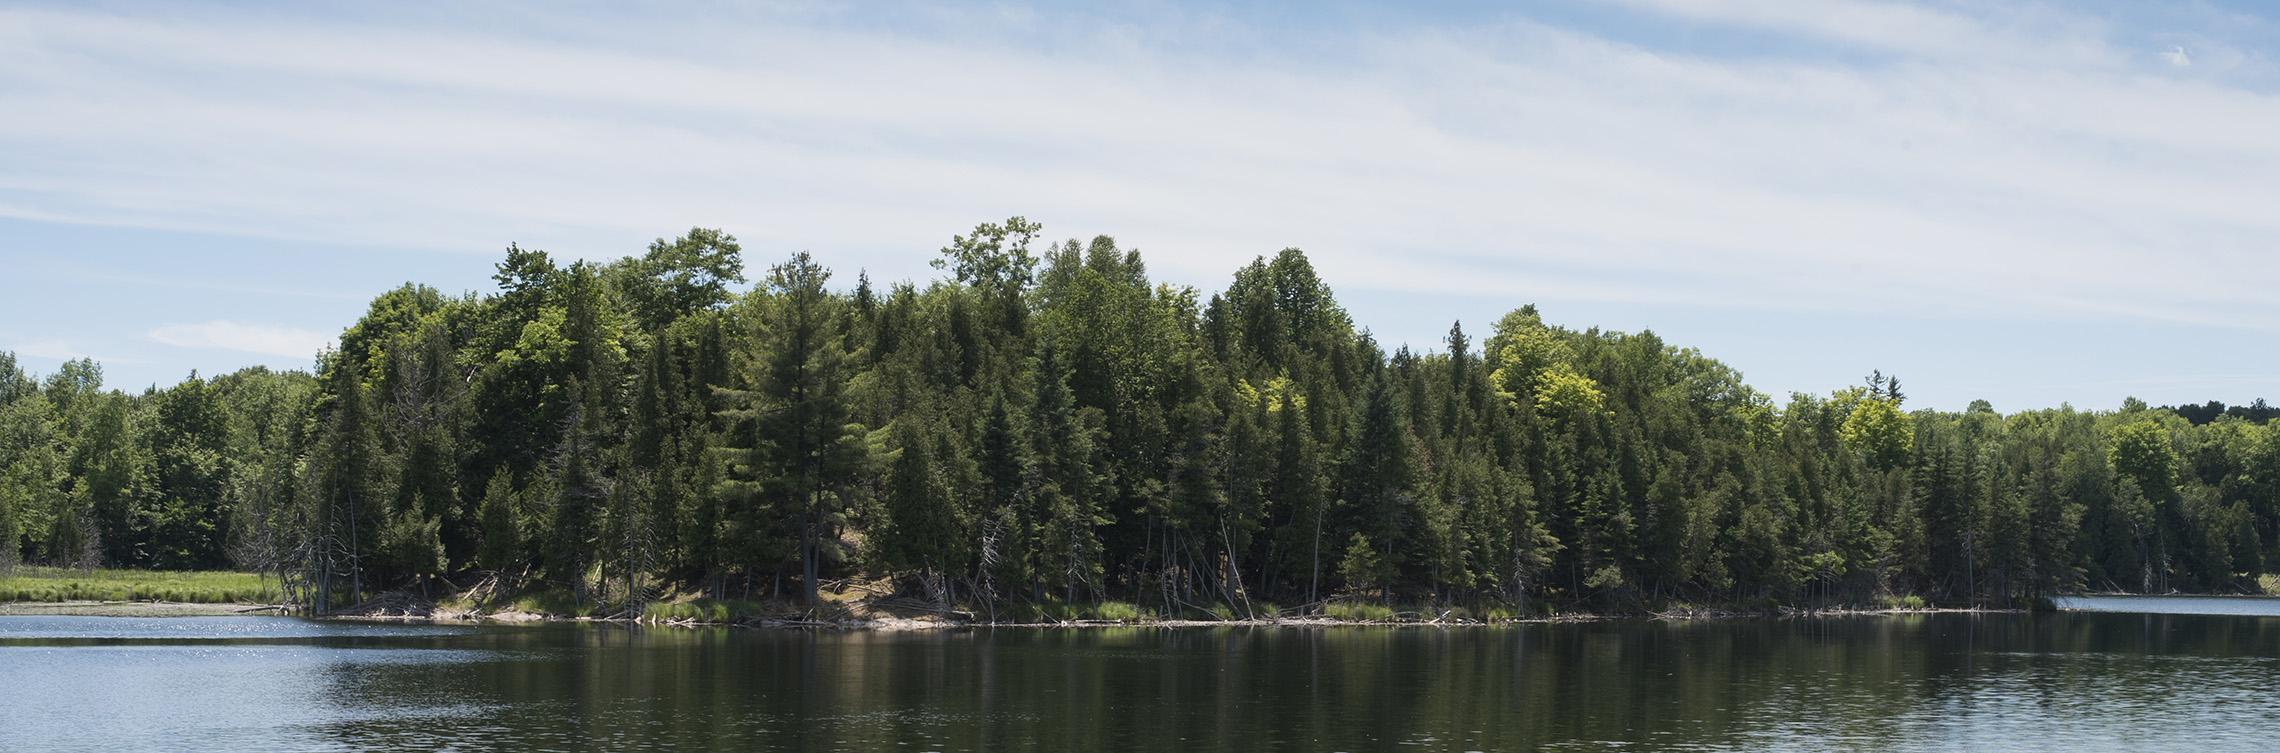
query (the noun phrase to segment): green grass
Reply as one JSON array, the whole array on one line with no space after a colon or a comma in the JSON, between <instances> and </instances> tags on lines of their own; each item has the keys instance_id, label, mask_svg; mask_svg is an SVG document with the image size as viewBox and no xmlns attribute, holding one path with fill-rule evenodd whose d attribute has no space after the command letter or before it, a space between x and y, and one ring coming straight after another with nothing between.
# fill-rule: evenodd
<instances>
[{"instance_id":1,"label":"green grass","mask_svg":"<svg viewBox=\"0 0 2280 753\"><path fill-rule=\"evenodd\" d=\"M689 601L673 603L654 602L647 605L644 611L644 618L663 621L690 620L699 622L722 623L729 622L733 615L727 602L706 598L702 598Z\"/></svg>"},{"instance_id":2,"label":"green grass","mask_svg":"<svg viewBox=\"0 0 2280 753\"><path fill-rule=\"evenodd\" d=\"M1093 605L1093 619L1129 621L1136 621L1147 618L1148 614L1135 604L1127 602L1107 601Z\"/></svg>"},{"instance_id":3,"label":"green grass","mask_svg":"<svg viewBox=\"0 0 2280 753\"><path fill-rule=\"evenodd\" d=\"M599 605L577 600L570 593L560 590L545 590L527 594L514 600L513 606L516 610L537 614L559 616L589 616Z\"/></svg>"},{"instance_id":4,"label":"green grass","mask_svg":"<svg viewBox=\"0 0 2280 753\"><path fill-rule=\"evenodd\" d=\"M654 602L647 605L644 611L644 618L665 621L688 620L706 623L730 623L746 617L768 615L767 607L762 601L722 600L707 598L700 598L681 602Z\"/></svg>"},{"instance_id":5,"label":"green grass","mask_svg":"<svg viewBox=\"0 0 2280 753\"><path fill-rule=\"evenodd\" d=\"M1469 605L1453 604L1439 607L1437 611L1426 612L1429 618L1462 621L1488 622L1513 620L1519 616L1518 610L1511 605L1494 602L1483 602Z\"/></svg>"},{"instance_id":6,"label":"green grass","mask_svg":"<svg viewBox=\"0 0 2280 753\"><path fill-rule=\"evenodd\" d=\"M1877 599L1879 606L1886 609L1923 609L1926 603L1921 596L1911 594L1903 597L1881 596Z\"/></svg>"},{"instance_id":7,"label":"green grass","mask_svg":"<svg viewBox=\"0 0 2280 753\"><path fill-rule=\"evenodd\" d=\"M2280 574L2262 574L2258 576L2259 593L2266 595L2280 595Z\"/></svg>"},{"instance_id":8,"label":"green grass","mask_svg":"<svg viewBox=\"0 0 2280 753\"><path fill-rule=\"evenodd\" d=\"M1395 612L1392 608L1378 604L1343 602L1333 602L1325 606L1324 614L1334 620L1356 622L1373 622L1390 620Z\"/></svg>"},{"instance_id":9,"label":"green grass","mask_svg":"<svg viewBox=\"0 0 2280 753\"><path fill-rule=\"evenodd\" d=\"M0 577L0 601L49 602L78 601L167 601L172 602L270 604L281 600L275 582L264 582L259 574L221 571L156 571L103 569L87 570L45 567L20 566Z\"/></svg>"},{"instance_id":10,"label":"green grass","mask_svg":"<svg viewBox=\"0 0 2280 753\"><path fill-rule=\"evenodd\" d=\"M1067 603L1049 601L1038 603L1025 602L1001 606L996 617L1003 622L1104 621L1136 622L1147 619L1153 615L1133 603L1116 601Z\"/></svg>"}]
</instances>

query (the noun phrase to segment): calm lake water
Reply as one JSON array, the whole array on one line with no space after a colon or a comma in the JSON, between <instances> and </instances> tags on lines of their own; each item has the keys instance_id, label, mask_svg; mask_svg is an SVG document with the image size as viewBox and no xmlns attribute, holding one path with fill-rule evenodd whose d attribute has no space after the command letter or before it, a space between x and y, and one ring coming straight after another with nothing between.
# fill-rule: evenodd
<instances>
[{"instance_id":1,"label":"calm lake water","mask_svg":"<svg viewBox=\"0 0 2280 753\"><path fill-rule=\"evenodd\" d=\"M799 750L984 751L1007 750L2266 750L2280 742L2280 617L2065 612L2041 615L1930 615L1674 622L1626 621L1499 628L1161 629L995 630L901 633L641 629L591 625L524 627L379 626L254 617L170 618L0 617L0 750Z\"/></svg>"},{"instance_id":2,"label":"calm lake water","mask_svg":"<svg viewBox=\"0 0 2280 753\"><path fill-rule=\"evenodd\" d=\"M2219 596L2120 595L2116 596L2089 596L2057 597L2052 600L2060 609L2105 612L2146 613L2207 615L2280 616L2280 597Z\"/></svg>"}]
</instances>

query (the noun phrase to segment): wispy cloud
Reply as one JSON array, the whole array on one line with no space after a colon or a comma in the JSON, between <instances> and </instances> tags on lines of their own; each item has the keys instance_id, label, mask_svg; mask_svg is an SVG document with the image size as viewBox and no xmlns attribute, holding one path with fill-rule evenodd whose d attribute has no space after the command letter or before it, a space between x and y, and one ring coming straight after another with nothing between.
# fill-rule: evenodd
<instances>
[{"instance_id":1,"label":"wispy cloud","mask_svg":"<svg viewBox=\"0 0 2280 753\"><path fill-rule=\"evenodd\" d=\"M312 358L332 341L332 337L323 333L288 327L252 324L241 324L218 320L199 324L169 324L150 331L149 337L158 342L179 347L221 349L292 358Z\"/></svg>"},{"instance_id":2,"label":"wispy cloud","mask_svg":"<svg viewBox=\"0 0 2280 753\"><path fill-rule=\"evenodd\" d=\"M12 350L19 355L58 360L73 360L93 357L71 343L63 340L47 339L32 341L21 341L13 344Z\"/></svg>"},{"instance_id":3,"label":"wispy cloud","mask_svg":"<svg viewBox=\"0 0 2280 753\"><path fill-rule=\"evenodd\" d=\"M2039 61L2096 59L2096 44L2084 44L2087 19L2034 12L2034 5L2020 4L2011 9L2012 18L1996 19L1923 4L1869 0L1606 0L1610 2L1694 20L1744 26L1807 36L1864 48L1926 57L1979 62L2025 60ZM2037 33L2023 31L2030 19Z\"/></svg>"},{"instance_id":4,"label":"wispy cloud","mask_svg":"<svg viewBox=\"0 0 2280 753\"><path fill-rule=\"evenodd\" d=\"M726 225L764 256L808 247L846 266L917 269L914 258L971 222L1023 212L1060 232L1113 232L1145 249L1155 270L1214 285L1238 259L1297 244L1348 286L1853 311L1902 310L2061 318L2141 319L2280 329L2280 308L2259 282L2277 276L2280 196L2280 101L2115 43L2099 20L2034 6L1998 17L1953 6L1842 1L1624 0L1649 15L1770 30L1885 52L1876 63L1673 54L1600 33L1520 21L1450 29L1425 23L1339 31L1332 59L1296 49L1160 45L1196 16L1151 29L1016 19L1018 31L974 38L819 21L814 13L763 14L703 28L625 19L629 39L672 37L681 44L597 43L574 28L562 37L185 14L165 20L63 11L0 11L0 110L37 115L0 119L0 212L221 232L495 250L508 239L572 253L621 253L689 224Z\"/></svg>"}]
</instances>

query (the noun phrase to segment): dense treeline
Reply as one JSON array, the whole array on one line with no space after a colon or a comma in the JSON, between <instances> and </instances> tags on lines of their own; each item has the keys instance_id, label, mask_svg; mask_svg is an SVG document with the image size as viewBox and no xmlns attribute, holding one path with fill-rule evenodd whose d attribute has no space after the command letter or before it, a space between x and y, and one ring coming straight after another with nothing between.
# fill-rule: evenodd
<instances>
[{"instance_id":1,"label":"dense treeline","mask_svg":"<svg viewBox=\"0 0 2280 753\"><path fill-rule=\"evenodd\" d=\"M590 600L625 603L673 589L736 596L776 593L814 598L819 582L859 572L893 573L937 599L974 602L1129 599L1153 606L1313 602L1338 594L1439 601L1860 600L1903 593L1992 603L2068 589L2246 591L2280 551L2280 428L2224 408L2158 410L2131 399L2119 411L1905 412L1899 381L1874 374L1863 385L1775 404L1724 365L1653 335L1552 327L1529 305L1504 316L1480 339L1455 326L1434 351L1387 350L1354 325L1297 249L1252 261L1217 295L1150 282L1140 255L1106 237L1041 245L1038 225L1016 218L955 238L935 264L949 274L927 285L846 283L803 253L772 267L748 290L736 240L703 228L611 264L560 261L510 246L491 294L452 296L412 283L379 296L310 374L253 369L134 395L102 390L98 366L80 360L38 380L0 361L0 558L161 568L236 566L280 573L315 607L434 575L482 570L550 580Z\"/></svg>"}]
</instances>

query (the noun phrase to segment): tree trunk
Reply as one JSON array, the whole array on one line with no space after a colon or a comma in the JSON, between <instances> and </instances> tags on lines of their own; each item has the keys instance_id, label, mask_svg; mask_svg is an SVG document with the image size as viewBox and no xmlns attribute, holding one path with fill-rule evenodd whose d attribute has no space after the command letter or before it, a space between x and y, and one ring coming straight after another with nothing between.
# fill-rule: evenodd
<instances>
[{"instance_id":1,"label":"tree trunk","mask_svg":"<svg viewBox=\"0 0 2280 753\"><path fill-rule=\"evenodd\" d=\"M806 603L811 607L819 605L818 582L818 554L817 527L817 495L811 491L807 510L802 515L802 531L803 541L802 550L803 560L802 564L803 590Z\"/></svg>"}]
</instances>

